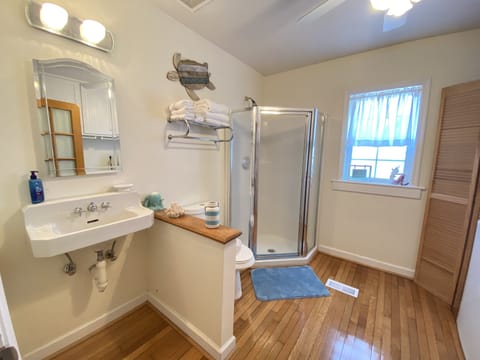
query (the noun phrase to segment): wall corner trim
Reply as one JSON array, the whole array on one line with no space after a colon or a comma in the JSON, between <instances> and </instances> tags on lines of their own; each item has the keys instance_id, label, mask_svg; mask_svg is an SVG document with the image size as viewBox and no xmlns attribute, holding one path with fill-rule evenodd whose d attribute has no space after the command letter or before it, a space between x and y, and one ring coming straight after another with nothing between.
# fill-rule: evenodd
<instances>
[{"instance_id":1,"label":"wall corner trim","mask_svg":"<svg viewBox=\"0 0 480 360\"><path fill-rule=\"evenodd\" d=\"M235 336L231 337L220 347L200 330L179 314L166 305L151 293L148 293L148 302L151 304L179 328L197 344L202 348L216 360L225 360L235 348L236 342Z\"/></svg>"},{"instance_id":2,"label":"wall corner trim","mask_svg":"<svg viewBox=\"0 0 480 360\"><path fill-rule=\"evenodd\" d=\"M139 306L147 301L147 295L145 294L139 296L88 322L70 331L63 335L40 347L22 356L23 360L33 360L45 358L73 343L89 335L96 330L106 325L132 310L136 307Z\"/></svg>"},{"instance_id":3,"label":"wall corner trim","mask_svg":"<svg viewBox=\"0 0 480 360\"><path fill-rule=\"evenodd\" d=\"M331 247L323 245L318 245L318 251L323 253L354 262L363 265L397 275L410 279L414 279L415 269L411 269L393 264L384 262L379 260L367 257L346 251Z\"/></svg>"}]
</instances>

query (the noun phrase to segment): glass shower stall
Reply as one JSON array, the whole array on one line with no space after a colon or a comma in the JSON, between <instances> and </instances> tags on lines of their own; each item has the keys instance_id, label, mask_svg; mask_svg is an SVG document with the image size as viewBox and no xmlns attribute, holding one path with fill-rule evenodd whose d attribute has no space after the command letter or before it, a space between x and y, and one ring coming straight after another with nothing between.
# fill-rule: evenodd
<instances>
[{"instance_id":1,"label":"glass shower stall","mask_svg":"<svg viewBox=\"0 0 480 360\"><path fill-rule=\"evenodd\" d=\"M251 248L257 260L261 262L308 259L316 245L316 231L322 149L325 116L316 109L303 109L272 107L252 106L252 108L232 112L232 127L235 135L230 147L230 165L229 210L230 226L242 230L242 241Z\"/></svg>"}]
</instances>

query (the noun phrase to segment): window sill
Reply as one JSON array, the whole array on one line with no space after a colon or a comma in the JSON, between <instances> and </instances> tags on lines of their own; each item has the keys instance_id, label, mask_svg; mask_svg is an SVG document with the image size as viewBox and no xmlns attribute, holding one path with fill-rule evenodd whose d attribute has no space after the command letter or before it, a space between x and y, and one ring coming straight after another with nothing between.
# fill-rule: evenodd
<instances>
[{"instance_id":1,"label":"window sill","mask_svg":"<svg viewBox=\"0 0 480 360\"><path fill-rule=\"evenodd\" d=\"M424 187L392 185L386 184L375 184L356 182L341 180L331 180L333 190L339 191L343 191L377 195L395 197L414 199L421 199L422 192L426 190Z\"/></svg>"}]
</instances>

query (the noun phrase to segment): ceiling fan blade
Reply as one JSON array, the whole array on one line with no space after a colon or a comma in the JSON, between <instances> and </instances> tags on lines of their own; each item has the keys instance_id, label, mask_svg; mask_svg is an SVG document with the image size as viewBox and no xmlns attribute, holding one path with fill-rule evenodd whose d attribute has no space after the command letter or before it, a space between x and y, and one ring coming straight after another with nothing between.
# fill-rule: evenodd
<instances>
[{"instance_id":1,"label":"ceiling fan blade","mask_svg":"<svg viewBox=\"0 0 480 360\"><path fill-rule=\"evenodd\" d=\"M407 13L403 14L402 16L396 17L395 16L387 15L387 13L385 13L383 23L383 32L388 32L396 29L401 27L406 24L407 20Z\"/></svg>"},{"instance_id":2,"label":"ceiling fan blade","mask_svg":"<svg viewBox=\"0 0 480 360\"><path fill-rule=\"evenodd\" d=\"M317 17L324 15L332 10L336 7L343 3L346 0L319 0L319 4L318 4L307 12L297 19L297 23L312 15L319 16Z\"/></svg>"}]
</instances>

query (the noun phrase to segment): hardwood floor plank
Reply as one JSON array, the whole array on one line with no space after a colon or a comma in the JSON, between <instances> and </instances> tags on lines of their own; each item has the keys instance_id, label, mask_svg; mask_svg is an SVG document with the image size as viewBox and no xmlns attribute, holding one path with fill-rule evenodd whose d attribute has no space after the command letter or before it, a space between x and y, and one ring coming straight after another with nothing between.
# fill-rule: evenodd
<instances>
[{"instance_id":1,"label":"hardwood floor plank","mask_svg":"<svg viewBox=\"0 0 480 360\"><path fill-rule=\"evenodd\" d=\"M306 301L301 303L305 305L301 311L297 311L292 318L295 321L290 323L292 326L291 331L281 334L280 338L284 345L278 354L278 360L288 359L292 350L296 343L303 329L306 319L310 314L314 306L314 301Z\"/></svg>"},{"instance_id":2,"label":"hardwood floor plank","mask_svg":"<svg viewBox=\"0 0 480 360\"><path fill-rule=\"evenodd\" d=\"M375 314L375 326L373 334L371 360L375 360L380 358L382 345L383 335L383 315L385 296L385 273L379 271L379 276L376 296L377 304Z\"/></svg>"},{"instance_id":3,"label":"hardwood floor plank","mask_svg":"<svg viewBox=\"0 0 480 360\"><path fill-rule=\"evenodd\" d=\"M203 354L203 353L198 350L197 348L191 347L186 353L179 358L179 360L199 360L206 359Z\"/></svg>"},{"instance_id":4,"label":"hardwood floor plank","mask_svg":"<svg viewBox=\"0 0 480 360\"><path fill-rule=\"evenodd\" d=\"M334 296L342 300L343 298L344 302L343 313L340 309L341 314L339 323L335 326L336 330L336 335L334 341L333 339L334 344L332 346L331 354L327 358L336 359L340 359L342 354L347 334L348 327L352 313L354 304L356 300L351 296L332 290ZM356 264L352 264L351 272L349 275L347 283L352 286L357 283L357 279L356 279L359 275Z\"/></svg>"},{"instance_id":5,"label":"hardwood floor plank","mask_svg":"<svg viewBox=\"0 0 480 360\"><path fill-rule=\"evenodd\" d=\"M420 295L422 305L422 309L424 316L427 337L427 341L429 346L429 354L432 360L438 360L439 358L437 347L437 341L434 329L434 326L431 313L428 304L428 298L430 295L424 289L418 288Z\"/></svg>"},{"instance_id":6,"label":"hardwood floor plank","mask_svg":"<svg viewBox=\"0 0 480 360\"><path fill-rule=\"evenodd\" d=\"M411 345L410 342L409 325L405 289L404 283L403 279L399 279L398 283L399 303L400 325L400 336L401 358L403 360L409 360L411 355L410 350Z\"/></svg>"},{"instance_id":7,"label":"hardwood floor plank","mask_svg":"<svg viewBox=\"0 0 480 360\"><path fill-rule=\"evenodd\" d=\"M389 274L385 274L385 293L384 295L385 299L384 303L383 336L381 355L381 359L392 359L392 349L391 345L392 331L392 281L393 275Z\"/></svg>"},{"instance_id":8,"label":"hardwood floor plank","mask_svg":"<svg viewBox=\"0 0 480 360\"><path fill-rule=\"evenodd\" d=\"M354 354L355 340L356 340L357 328L359 327L359 323L362 310L361 307L362 307L361 300L364 296L363 292L365 280L365 273L366 269L361 266L357 268L357 275L354 279L353 286L361 289L358 298L353 302L353 306L351 314L346 332L347 335L345 339L344 344L340 358L343 359L351 359L358 354ZM359 332L361 332L361 328L362 324L360 322L360 327Z\"/></svg>"},{"instance_id":9,"label":"hardwood floor plank","mask_svg":"<svg viewBox=\"0 0 480 360\"><path fill-rule=\"evenodd\" d=\"M144 343L140 346L134 351L132 353L125 357L125 360L131 360L140 358L152 348L157 341L165 336L172 331L172 328L168 327L167 327L155 335L155 337Z\"/></svg>"},{"instance_id":10,"label":"hardwood floor plank","mask_svg":"<svg viewBox=\"0 0 480 360\"><path fill-rule=\"evenodd\" d=\"M331 352L335 343L335 339L337 335L337 329L342 317L348 296L332 289L330 289L332 305L326 315L325 319L322 324L321 329L316 336L312 350L310 351L309 358L313 359L318 357L323 358L329 358ZM335 276L333 276L333 280L343 282L349 284L353 279L353 273L351 270L352 266L348 263L343 263ZM350 275L352 279L348 279Z\"/></svg>"},{"instance_id":11,"label":"hardwood floor plank","mask_svg":"<svg viewBox=\"0 0 480 360\"><path fill-rule=\"evenodd\" d=\"M269 357L273 353L277 353L277 350L273 351L274 347L278 347L278 353L283 345L278 340L280 335L285 329L290 321L293 315L296 310L296 306L292 302L288 301L284 301L282 308L276 315L275 320L279 321L273 332L271 333L264 346L261 352L257 356L258 359L264 359Z\"/></svg>"},{"instance_id":12,"label":"hardwood floor plank","mask_svg":"<svg viewBox=\"0 0 480 360\"><path fill-rule=\"evenodd\" d=\"M431 358L429 348L426 330L425 318L423 313L422 304L418 287L414 286L410 281L408 283L411 289L412 298L415 315L414 313L414 317L416 322L417 333L418 337L418 346L422 359L428 360Z\"/></svg>"}]
</instances>

